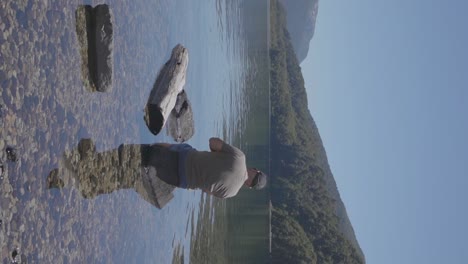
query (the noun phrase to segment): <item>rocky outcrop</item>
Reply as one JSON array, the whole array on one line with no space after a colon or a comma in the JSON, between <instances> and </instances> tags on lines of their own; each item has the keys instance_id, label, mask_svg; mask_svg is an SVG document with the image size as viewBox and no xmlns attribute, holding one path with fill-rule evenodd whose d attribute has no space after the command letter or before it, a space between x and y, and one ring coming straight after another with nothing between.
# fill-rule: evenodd
<instances>
[{"instance_id":1,"label":"rocky outcrop","mask_svg":"<svg viewBox=\"0 0 468 264\"><path fill-rule=\"evenodd\" d=\"M112 87L113 59L113 35L112 14L108 5L104 4L93 7L89 5L82 5L78 7L75 13L76 17L76 30L80 47L80 54L82 58L82 66L81 68L83 80L89 90L103 92L109 91Z\"/></svg>"},{"instance_id":2,"label":"rocky outcrop","mask_svg":"<svg viewBox=\"0 0 468 264\"><path fill-rule=\"evenodd\" d=\"M94 41L96 53L96 58L95 60L96 64L95 81L98 91L108 91L112 86L113 58L113 28L111 20L112 16L108 5L97 5L93 10L94 18Z\"/></svg>"},{"instance_id":3,"label":"rocky outcrop","mask_svg":"<svg viewBox=\"0 0 468 264\"><path fill-rule=\"evenodd\" d=\"M160 71L158 75L155 83L150 93L145 110L144 120L151 133L155 135L159 134L167 121L172 111L176 105L178 95L183 91L185 85L188 62L188 50L179 44L173 48L170 59L165 64Z\"/></svg>"},{"instance_id":4,"label":"rocky outcrop","mask_svg":"<svg viewBox=\"0 0 468 264\"><path fill-rule=\"evenodd\" d=\"M167 125L167 134L173 137L176 142L185 142L193 136L194 132L194 124L193 113L191 105L187 97L187 94L184 89L182 92L177 95L177 99L176 104L168 118Z\"/></svg>"},{"instance_id":5,"label":"rocky outcrop","mask_svg":"<svg viewBox=\"0 0 468 264\"><path fill-rule=\"evenodd\" d=\"M290 38L299 63L301 63L307 56L309 49L310 42L314 34L317 15L318 13L318 0L297 0L293 1L285 0L279 0L286 10L287 16L287 28L290 35Z\"/></svg>"}]
</instances>

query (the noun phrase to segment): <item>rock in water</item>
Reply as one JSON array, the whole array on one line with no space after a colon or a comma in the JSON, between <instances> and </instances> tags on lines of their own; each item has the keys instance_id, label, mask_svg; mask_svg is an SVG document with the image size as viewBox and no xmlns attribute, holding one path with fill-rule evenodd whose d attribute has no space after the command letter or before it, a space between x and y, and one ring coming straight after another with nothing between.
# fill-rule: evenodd
<instances>
[{"instance_id":1,"label":"rock in water","mask_svg":"<svg viewBox=\"0 0 468 264\"><path fill-rule=\"evenodd\" d=\"M60 189L64 187L65 185L64 181L59 177L59 170L57 169L53 169L49 174L47 178L47 187L48 189L55 188Z\"/></svg>"},{"instance_id":2,"label":"rock in water","mask_svg":"<svg viewBox=\"0 0 468 264\"><path fill-rule=\"evenodd\" d=\"M78 153L80 154L80 158L82 159L86 159L93 156L96 152L96 148L94 142L89 138L84 138L80 140L78 144Z\"/></svg>"},{"instance_id":3,"label":"rock in water","mask_svg":"<svg viewBox=\"0 0 468 264\"><path fill-rule=\"evenodd\" d=\"M17 162L18 160L17 153L16 155L16 150L12 147L8 146L5 151L6 151L7 156L7 160L11 162Z\"/></svg>"},{"instance_id":4,"label":"rock in water","mask_svg":"<svg viewBox=\"0 0 468 264\"><path fill-rule=\"evenodd\" d=\"M112 16L108 5L102 4L103 5L98 5L93 9L94 15L94 26L96 58L96 89L101 92L108 91L112 86L113 58L113 28L111 20Z\"/></svg>"},{"instance_id":5,"label":"rock in water","mask_svg":"<svg viewBox=\"0 0 468 264\"><path fill-rule=\"evenodd\" d=\"M4 122L3 121L3 115L4 117L3 110L3 106L4 105L0 104L0 127L3 127Z\"/></svg>"},{"instance_id":6,"label":"rock in water","mask_svg":"<svg viewBox=\"0 0 468 264\"><path fill-rule=\"evenodd\" d=\"M168 118L167 123L167 134L172 136L175 141L180 143L189 140L193 136L194 132L194 126L193 113L191 105L187 97L185 90L177 95L177 100L175 106L171 112Z\"/></svg>"},{"instance_id":7,"label":"rock in water","mask_svg":"<svg viewBox=\"0 0 468 264\"><path fill-rule=\"evenodd\" d=\"M89 92L93 92L97 90L93 80L94 68L94 63L91 59L95 57L94 53L95 51L90 44L90 40L92 33L92 12L92 6L88 5L79 5L75 11L75 15L76 21L75 20L77 38L79 45L79 51L81 59L81 74L84 85Z\"/></svg>"},{"instance_id":8,"label":"rock in water","mask_svg":"<svg viewBox=\"0 0 468 264\"><path fill-rule=\"evenodd\" d=\"M175 106L177 99L177 95L182 92L185 85L188 62L188 50L179 44L174 47L170 58L161 69L151 92L146 106L144 119L149 130L155 135L159 134L166 122L172 110Z\"/></svg>"},{"instance_id":9,"label":"rock in water","mask_svg":"<svg viewBox=\"0 0 468 264\"><path fill-rule=\"evenodd\" d=\"M76 17L76 31L80 48L80 53L82 60L82 64L81 68L83 81L90 92L96 91L103 92L109 91L112 87L113 59L113 37L112 14L108 5L102 4L95 7L88 5L79 5L75 13Z\"/></svg>"},{"instance_id":10,"label":"rock in water","mask_svg":"<svg viewBox=\"0 0 468 264\"><path fill-rule=\"evenodd\" d=\"M3 180L3 176L5 169L4 170L4 165L2 163L4 162L0 161L0 180Z\"/></svg>"}]
</instances>

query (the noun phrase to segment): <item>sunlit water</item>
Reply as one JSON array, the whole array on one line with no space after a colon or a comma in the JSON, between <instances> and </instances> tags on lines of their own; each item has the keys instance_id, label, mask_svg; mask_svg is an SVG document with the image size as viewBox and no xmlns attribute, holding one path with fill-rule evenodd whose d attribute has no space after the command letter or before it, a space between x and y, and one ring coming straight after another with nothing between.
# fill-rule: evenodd
<instances>
[{"instance_id":1,"label":"sunlit water","mask_svg":"<svg viewBox=\"0 0 468 264\"><path fill-rule=\"evenodd\" d=\"M245 115L250 106L245 99L246 82L254 67L245 50L246 44L240 1L180 1L112 1L108 3L113 14L114 42L114 69L112 89L106 93L90 92L80 71L82 62L76 33L75 12L79 4L98 4L93 1L7 1L0 2L0 79L1 83L0 98L0 160L3 165L0 183L0 256L3 262L12 261L12 253L17 252L23 261L32 263L171 263L175 246L182 245L184 258L189 261L191 237L197 222L202 195L200 191L175 190L175 198L161 211L141 199L133 190L120 190L91 199L84 199L74 186L66 186L59 190L46 188L46 178L50 171L58 166L65 151L75 148L81 138L91 138L96 144L98 151L108 150L125 143L173 142L167 135L152 136L143 122L143 109L159 69L169 57L172 47L181 42L190 51L186 90L193 105L196 135L188 142L198 149L207 149L209 136L220 136L231 142L245 129ZM16 153L17 161L8 161L7 146Z\"/></svg>"}]
</instances>

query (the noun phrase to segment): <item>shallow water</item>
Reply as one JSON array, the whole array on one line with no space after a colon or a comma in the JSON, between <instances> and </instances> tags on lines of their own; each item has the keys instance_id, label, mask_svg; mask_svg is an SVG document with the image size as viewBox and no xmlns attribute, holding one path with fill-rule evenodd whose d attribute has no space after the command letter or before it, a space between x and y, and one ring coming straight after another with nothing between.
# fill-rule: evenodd
<instances>
[{"instance_id":1,"label":"shallow water","mask_svg":"<svg viewBox=\"0 0 468 264\"><path fill-rule=\"evenodd\" d=\"M168 57L173 46L180 42L189 49L189 61L186 90L193 105L196 131L189 143L200 149L206 149L209 137L218 136L234 142L245 129L249 103L244 99L248 72L252 67L252 61L248 59L240 1L122 1L109 3L113 16L114 40L114 69L112 89L106 93L90 92L82 71L82 59L76 31L75 11L82 1L6 1L0 2L0 43L1 47L0 68L1 89L0 94L0 159L4 167L0 185L0 257L3 262L11 261L15 249L23 262L36 263L154 263L171 263L174 255L181 254L187 263L191 253L190 244L205 203L210 207L211 199L205 200L199 191L176 190L174 199L161 210L144 201L132 190L121 190L86 200L72 184L61 189L48 189L46 179L52 169L59 167L65 151L74 149L81 138L92 138L99 152L112 149L123 143L173 142L164 134L154 137L143 123L143 109L159 69ZM16 152L17 161L8 161L7 146ZM207 217L213 221L214 212ZM220 209L226 205L219 202ZM88 0L87 4L97 4Z\"/></svg>"}]
</instances>

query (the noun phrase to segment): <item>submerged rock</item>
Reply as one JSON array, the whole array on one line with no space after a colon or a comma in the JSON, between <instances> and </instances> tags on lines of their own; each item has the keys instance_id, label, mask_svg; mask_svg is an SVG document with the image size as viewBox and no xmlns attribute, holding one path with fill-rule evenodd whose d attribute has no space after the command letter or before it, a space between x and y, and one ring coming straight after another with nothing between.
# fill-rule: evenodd
<instances>
[{"instance_id":1,"label":"submerged rock","mask_svg":"<svg viewBox=\"0 0 468 264\"><path fill-rule=\"evenodd\" d=\"M80 140L78 144L78 153L80 154L80 158L83 159L89 158L95 155L96 149L95 145L92 139L88 138L84 138Z\"/></svg>"},{"instance_id":2,"label":"submerged rock","mask_svg":"<svg viewBox=\"0 0 468 264\"><path fill-rule=\"evenodd\" d=\"M4 105L0 104L0 119L3 119L3 106Z\"/></svg>"},{"instance_id":3,"label":"submerged rock","mask_svg":"<svg viewBox=\"0 0 468 264\"><path fill-rule=\"evenodd\" d=\"M15 263L15 264L20 263L21 263L21 258L19 254L19 250L20 249L16 248L14 249L13 250L11 255L12 259L12 264Z\"/></svg>"},{"instance_id":4,"label":"submerged rock","mask_svg":"<svg viewBox=\"0 0 468 264\"><path fill-rule=\"evenodd\" d=\"M167 134L172 136L175 141L180 143L189 140L193 136L194 132L194 124L193 113L191 105L187 97L185 90L177 95L177 100L175 106L171 112L168 118L167 123Z\"/></svg>"},{"instance_id":5,"label":"submerged rock","mask_svg":"<svg viewBox=\"0 0 468 264\"><path fill-rule=\"evenodd\" d=\"M6 151L7 156L7 160L11 162L17 162L18 160L17 153L16 155L16 150L12 147L8 146L5 151Z\"/></svg>"},{"instance_id":6,"label":"submerged rock","mask_svg":"<svg viewBox=\"0 0 468 264\"><path fill-rule=\"evenodd\" d=\"M59 189L63 188L65 184L63 180L61 179L60 178L58 174L59 174L59 170L57 169L53 169L49 174L47 178L47 187L48 189L55 188Z\"/></svg>"}]
</instances>

